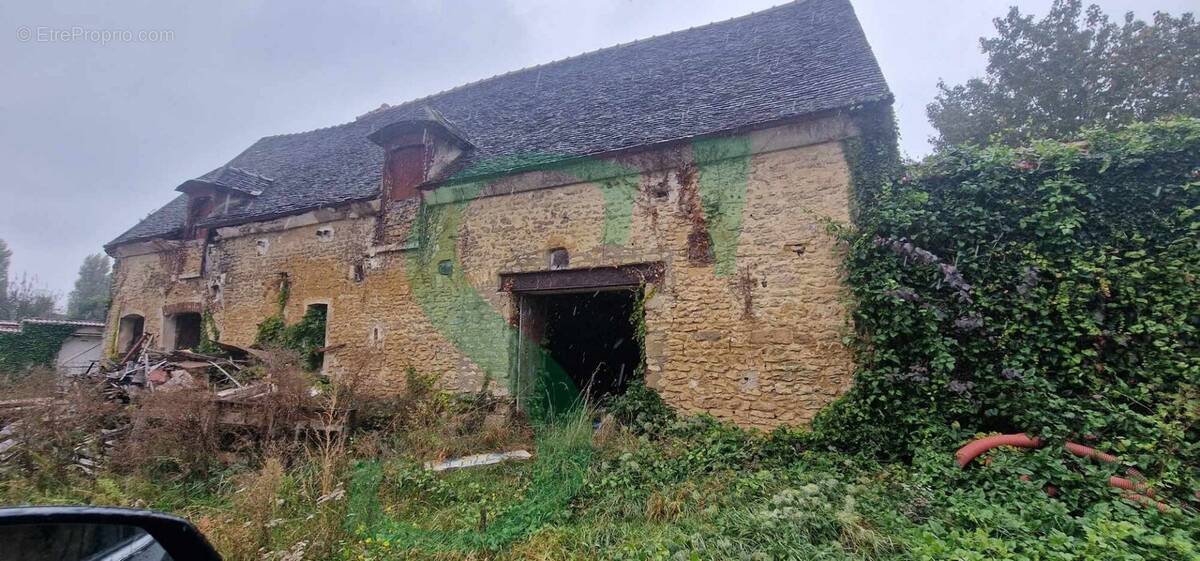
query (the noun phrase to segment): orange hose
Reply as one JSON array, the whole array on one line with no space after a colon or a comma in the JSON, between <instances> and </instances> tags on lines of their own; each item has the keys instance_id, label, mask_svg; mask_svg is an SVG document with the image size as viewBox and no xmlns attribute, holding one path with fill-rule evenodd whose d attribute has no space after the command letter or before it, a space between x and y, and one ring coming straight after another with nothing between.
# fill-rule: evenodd
<instances>
[{"instance_id":1,"label":"orange hose","mask_svg":"<svg viewBox=\"0 0 1200 561\"><path fill-rule=\"evenodd\" d=\"M1118 463L1119 459L1113 455L1098 451L1093 448L1072 442L1068 442L1064 445L1068 451L1074 455L1081 457L1088 458L1107 463Z\"/></svg>"},{"instance_id":2,"label":"orange hose","mask_svg":"<svg viewBox=\"0 0 1200 561\"><path fill-rule=\"evenodd\" d=\"M1140 482L1135 482L1128 479L1115 476L1111 476L1108 481L1110 486L1139 494L1143 494L1150 497L1154 497L1154 491L1147 484Z\"/></svg>"},{"instance_id":3,"label":"orange hose","mask_svg":"<svg viewBox=\"0 0 1200 561\"><path fill-rule=\"evenodd\" d=\"M1130 492L1125 492L1120 495L1124 498L1142 506L1154 506L1161 512L1167 512L1171 510L1171 507L1165 503L1155 500L1152 498L1141 494Z\"/></svg>"},{"instance_id":4,"label":"orange hose","mask_svg":"<svg viewBox=\"0 0 1200 561\"><path fill-rule=\"evenodd\" d=\"M1029 436L1024 433L999 435L981 438L971 442L959 449L955 455L957 464L963 468L980 455L994 448L1002 446L1011 446L1025 448L1039 448L1043 443L1041 439Z\"/></svg>"},{"instance_id":5,"label":"orange hose","mask_svg":"<svg viewBox=\"0 0 1200 561\"><path fill-rule=\"evenodd\" d=\"M955 454L956 462L963 469L980 455L994 448L1002 446L1010 446L1022 448L1039 448L1045 443L1039 438L1031 437L1025 433L1015 433L980 438L961 447ZM1121 497L1143 506L1153 506L1162 512L1170 511L1170 506L1153 498L1154 492L1146 483L1115 476L1111 476L1108 481L1109 486L1122 490ZM1068 452L1078 457L1087 458L1106 463L1120 463L1119 457L1077 443L1068 441L1064 444ZM1135 468L1128 468L1125 473L1139 480L1146 478ZM1057 495L1057 488L1051 492L1052 486L1047 486L1046 493L1052 496ZM1200 498L1200 489L1196 493Z\"/></svg>"}]
</instances>

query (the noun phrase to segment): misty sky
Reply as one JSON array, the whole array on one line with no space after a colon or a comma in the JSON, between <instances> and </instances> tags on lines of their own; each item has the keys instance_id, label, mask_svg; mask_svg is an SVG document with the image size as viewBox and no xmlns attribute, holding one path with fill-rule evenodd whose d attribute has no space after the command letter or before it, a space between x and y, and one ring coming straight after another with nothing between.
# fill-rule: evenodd
<instances>
[{"instance_id":1,"label":"misty sky","mask_svg":"<svg viewBox=\"0 0 1200 561\"><path fill-rule=\"evenodd\" d=\"M346 122L384 102L394 104L499 73L637 39L725 19L778 4L780 0L410 0L322 1L311 0L187 1L7 0L0 8L0 184L0 235L14 252L12 275L27 273L64 298L83 259L175 195L175 186L221 165L262 136L302 131ZM923 107L933 99L939 77L956 84L984 72L977 39L992 32L991 18L1003 15L1012 3L1041 16L1050 0L852 0L896 99L904 152L913 157L926 154L930 134ZM1130 10L1147 20L1155 9L1177 14L1193 8L1193 0L1098 0L1114 18ZM116 33L107 44L98 35L50 42L57 29L71 35L73 28L130 32L133 42Z\"/></svg>"}]
</instances>

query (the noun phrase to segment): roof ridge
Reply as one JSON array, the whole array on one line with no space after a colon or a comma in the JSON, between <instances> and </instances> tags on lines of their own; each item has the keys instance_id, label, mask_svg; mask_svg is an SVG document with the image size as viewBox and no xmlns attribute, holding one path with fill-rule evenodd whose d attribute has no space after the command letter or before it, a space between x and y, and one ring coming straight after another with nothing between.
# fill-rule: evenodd
<instances>
[{"instance_id":1,"label":"roof ridge","mask_svg":"<svg viewBox=\"0 0 1200 561\"><path fill-rule=\"evenodd\" d=\"M793 0L781 4L777 4L756 12L744 13L740 16L729 18L721 19L701 25L693 25L687 29L679 29L662 34L639 38L621 43L611 44L607 47L602 47L562 58L516 69L476 80L424 96L414 98L394 105L379 112L384 114L392 110L416 103L424 102L431 98L460 90L515 74L530 71L595 54L653 40L692 31L708 28L714 25L718 25L776 10L783 7L795 4L804 4L807 0Z\"/></svg>"},{"instance_id":2,"label":"roof ridge","mask_svg":"<svg viewBox=\"0 0 1200 561\"><path fill-rule=\"evenodd\" d=\"M307 130L288 133L282 133L264 136L259 138L258 140L243 152L244 153L248 151L252 148L259 142L269 139L293 136L302 135L325 130L335 129L349 125L353 125L361 121L354 120L336 124ZM243 155L240 152L238 156Z\"/></svg>"},{"instance_id":3,"label":"roof ridge","mask_svg":"<svg viewBox=\"0 0 1200 561\"><path fill-rule=\"evenodd\" d=\"M792 0L781 4L773 5L764 9L700 25L672 31L598 48L562 58L504 72L469 82L430 94L402 102L384 109L379 113L385 113L400 108L427 101L435 97L454 92L508 76L549 66L612 50L674 35L702 29L742 19L783 8L783 7L807 2L810 0Z\"/></svg>"},{"instance_id":4,"label":"roof ridge","mask_svg":"<svg viewBox=\"0 0 1200 561\"><path fill-rule=\"evenodd\" d=\"M58 319L48 318L24 318L15 323L23 323L61 325L84 326L91 326L100 327L105 325L105 322L100 322L88 320Z\"/></svg>"}]
</instances>

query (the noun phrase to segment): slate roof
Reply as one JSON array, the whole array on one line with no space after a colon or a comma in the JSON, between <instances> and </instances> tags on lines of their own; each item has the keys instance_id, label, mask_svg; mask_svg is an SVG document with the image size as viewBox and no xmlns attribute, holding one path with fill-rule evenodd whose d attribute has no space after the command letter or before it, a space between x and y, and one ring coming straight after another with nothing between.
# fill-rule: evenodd
<instances>
[{"instance_id":1,"label":"slate roof","mask_svg":"<svg viewBox=\"0 0 1200 561\"><path fill-rule=\"evenodd\" d=\"M262 138L220 169L233 168L274 180L236 215L221 217L222 223L263 219L378 196L382 177L383 150L366 139L369 134L398 120L420 118L433 108L475 146L463 159L462 177L480 169L493 173L559 160L748 127L817 112L872 102L891 102L891 94L848 0L801 0L741 17L612 47L497 76L367 114L353 122L313 131ZM172 234L182 229L187 204L177 198L110 243L108 246Z\"/></svg>"},{"instance_id":2,"label":"slate roof","mask_svg":"<svg viewBox=\"0 0 1200 561\"><path fill-rule=\"evenodd\" d=\"M232 166L223 166L191 181L209 184L254 196L261 194L274 182L270 179ZM176 190L182 190L182 186Z\"/></svg>"}]
</instances>

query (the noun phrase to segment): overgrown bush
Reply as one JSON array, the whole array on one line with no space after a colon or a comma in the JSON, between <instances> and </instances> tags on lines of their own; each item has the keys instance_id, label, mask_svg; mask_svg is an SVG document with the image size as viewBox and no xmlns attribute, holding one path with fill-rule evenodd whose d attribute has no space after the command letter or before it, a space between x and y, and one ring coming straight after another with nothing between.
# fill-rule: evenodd
<instances>
[{"instance_id":1,"label":"overgrown bush","mask_svg":"<svg viewBox=\"0 0 1200 561\"><path fill-rule=\"evenodd\" d=\"M358 401L359 425L366 432L359 442L368 442L381 453L402 453L420 460L442 460L450 457L497 451L506 451L531 447L533 438L532 428L527 417L513 407L512 402L483 391L473 394L452 394L436 387L436 378L409 368L406 372L404 390L395 395L366 397Z\"/></svg>"},{"instance_id":2,"label":"overgrown bush","mask_svg":"<svg viewBox=\"0 0 1200 561\"><path fill-rule=\"evenodd\" d=\"M34 366L27 369L16 371L8 371L0 370L0 393L5 400L18 399L43 398L52 397L56 394L62 379L54 369L47 366Z\"/></svg>"},{"instance_id":3,"label":"overgrown bush","mask_svg":"<svg viewBox=\"0 0 1200 561\"><path fill-rule=\"evenodd\" d=\"M199 388L167 392L157 392L144 396L129 413L130 421L129 431L117 444L112 460L113 467L122 472L139 472L149 476L179 478L201 477L224 465L223 458L218 406L208 389Z\"/></svg>"},{"instance_id":4,"label":"overgrown bush","mask_svg":"<svg viewBox=\"0 0 1200 561\"><path fill-rule=\"evenodd\" d=\"M676 419L675 411L665 402L657 392L646 386L643 379L635 379L629 383L624 393L613 397L606 404L607 411L615 417L618 421L640 433L648 434L660 431Z\"/></svg>"},{"instance_id":5,"label":"overgrown bush","mask_svg":"<svg viewBox=\"0 0 1200 561\"><path fill-rule=\"evenodd\" d=\"M848 395L819 416L814 426L823 442L845 450L865 451L886 458L910 458L917 448L934 444L948 451L974 432L1025 431L1055 439L1085 439L1132 462L1184 496L1200 484L1200 409L1195 405L1200 377L1200 290L1200 119L1171 119L1112 132L1090 131L1077 143L1039 142L1027 148L963 147L947 151L909 169L907 176L878 193L876 204L862 212L859 229L849 233L848 277L857 305L853 315L858 332L856 384Z\"/></svg>"}]
</instances>

